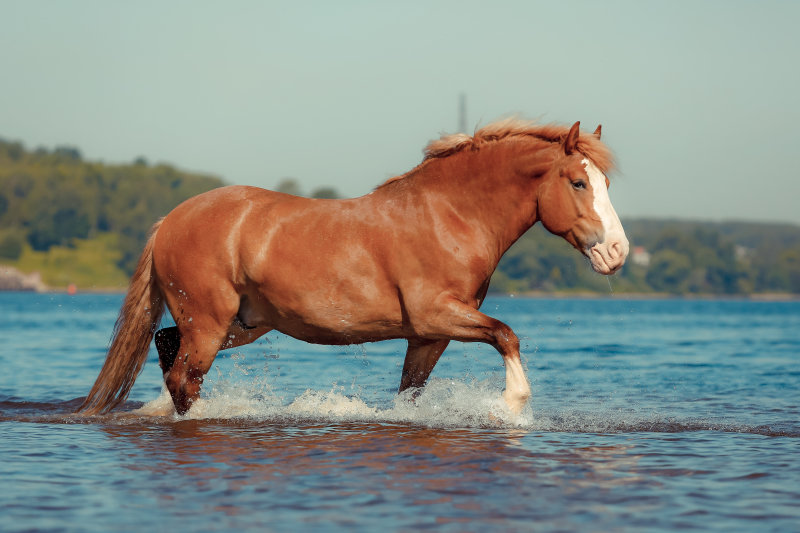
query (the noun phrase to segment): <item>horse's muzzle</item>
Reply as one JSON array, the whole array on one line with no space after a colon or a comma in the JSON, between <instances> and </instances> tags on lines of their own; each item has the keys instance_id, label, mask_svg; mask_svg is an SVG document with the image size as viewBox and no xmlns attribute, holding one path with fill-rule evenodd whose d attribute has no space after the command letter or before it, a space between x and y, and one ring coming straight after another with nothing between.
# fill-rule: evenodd
<instances>
[{"instance_id":1,"label":"horse's muzzle","mask_svg":"<svg viewBox=\"0 0 800 533\"><path fill-rule=\"evenodd\" d=\"M629 251L629 244L627 239L624 237L609 239L604 242L595 244L587 249L585 253L590 260L593 269L600 274L609 275L613 274L619 270L624 264Z\"/></svg>"}]
</instances>

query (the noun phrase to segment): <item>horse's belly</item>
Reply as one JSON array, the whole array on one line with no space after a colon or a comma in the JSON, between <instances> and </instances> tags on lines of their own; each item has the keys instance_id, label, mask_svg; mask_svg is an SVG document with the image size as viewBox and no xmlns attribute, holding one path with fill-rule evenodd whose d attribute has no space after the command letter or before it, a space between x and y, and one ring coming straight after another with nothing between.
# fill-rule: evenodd
<instances>
[{"instance_id":1,"label":"horse's belly","mask_svg":"<svg viewBox=\"0 0 800 533\"><path fill-rule=\"evenodd\" d=\"M399 254L390 244L394 240L384 235L375 236L375 229L363 222L363 215L322 208L327 204L313 204L306 211L292 210L282 205L270 212L269 231L264 230L258 253L244 254L242 261L251 293L247 296L257 323L245 321L247 325L263 325L309 342L329 344L351 344L404 336L401 302L393 276L387 272L387 262L396 267L394 257Z\"/></svg>"},{"instance_id":2,"label":"horse's belly","mask_svg":"<svg viewBox=\"0 0 800 533\"><path fill-rule=\"evenodd\" d=\"M350 302L346 305L339 303L316 302L303 299L292 301L279 301L263 298L244 300L238 316L246 326L266 326L298 339L311 343L339 345L364 343L406 336L403 327L401 312L394 313L381 309L376 309L367 303L360 305Z\"/></svg>"},{"instance_id":3,"label":"horse's belly","mask_svg":"<svg viewBox=\"0 0 800 533\"><path fill-rule=\"evenodd\" d=\"M364 343L403 337L404 335L402 329L392 325L373 324L369 326L355 327L343 327L338 330L306 323L294 323L286 322L279 325L276 330L303 341L317 344L334 345L343 345Z\"/></svg>"}]
</instances>

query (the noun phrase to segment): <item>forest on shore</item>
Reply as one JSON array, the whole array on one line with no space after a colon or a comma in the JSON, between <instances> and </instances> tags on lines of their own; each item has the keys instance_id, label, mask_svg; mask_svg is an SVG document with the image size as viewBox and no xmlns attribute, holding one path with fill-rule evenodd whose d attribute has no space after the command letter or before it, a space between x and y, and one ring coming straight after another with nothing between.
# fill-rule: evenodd
<instances>
[{"instance_id":1,"label":"forest on shore","mask_svg":"<svg viewBox=\"0 0 800 533\"><path fill-rule=\"evenodd\" d=\"M84 160L79 150L68 146L27 150L21 143L0 140L0 264L27 273L38 271L47 285L59 289L73 283L83 289L123 289L138 258L151 225L180 202L197 194L226 184L220 177L182 171L168 164L150 164L142 157L128 164L109 164ZM539 224L525 234L503 258L493 278L491 290L496 293L625 293L694 295L800 294L800 225L782 224L642 219L622 220L631 243L631 255L622 270L610 279L594 273L584 258L563 240L546 232ZM298 180L284 179L275 186L284 192L303 195ZM335 198L339 195L334 187L324 187L311 192L310 197Z\"/></svg>"},{"instance_id":2,"label":"forest on shore","mask_svg":"<svg viewBox=\"0 0 800 533\"><path fill-rule=\"evenodd\" d=\"M588 265L587 260L562 239L551 234L538 225L527 232L504 256L492 280L492 290L505 293L562 292L630 293L684 295L707 295L800 294L800 227L788 224L741 222L717 222L653 219L623 219L622 223L631 244L631 252L622 270L610 278L595 274Z\"/></svg>"}]
</instances>

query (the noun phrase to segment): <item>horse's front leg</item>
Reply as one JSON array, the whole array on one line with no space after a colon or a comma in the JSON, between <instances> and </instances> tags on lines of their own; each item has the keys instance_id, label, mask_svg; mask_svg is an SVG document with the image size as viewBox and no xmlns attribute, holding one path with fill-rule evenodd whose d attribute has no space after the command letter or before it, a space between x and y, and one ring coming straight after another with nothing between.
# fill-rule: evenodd
<instances>
[{"instance_id":1,"label":"horse's front leg","mask_svg":"<svg viewBox=\"0 0 800 533\"><path fill-rule=\"evenodd\" d=\"M431 341L410 338L402 372L401 380L398 393L410 388L416 388L423 387L441 355L449 343L449 340Z\"/></svg>"},{"instance_id":2,"label":"horse's front leg","mask_svg":"<svg viewBox=\"0 0 800 533\"><path fill-rule=\"evenodd\" d=\"M426 338L443 338L467 342L484 342L493 345L503 358L506 371L506 386L503 397L512 412L519 414L530 397L531 390L520 360L519 347L519 340L508 325L485 314L457 299L451 298L417 319L417 323L425 324L423 332Z\"/></svg>"}]
</instances>

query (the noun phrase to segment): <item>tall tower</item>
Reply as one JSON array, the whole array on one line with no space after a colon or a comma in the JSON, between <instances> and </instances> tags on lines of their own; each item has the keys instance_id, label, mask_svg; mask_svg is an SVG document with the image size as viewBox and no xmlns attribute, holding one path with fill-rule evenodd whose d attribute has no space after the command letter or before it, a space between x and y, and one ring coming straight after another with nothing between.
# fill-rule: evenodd
<instances>
[{"instance_id":1,"label":"tall tower","mask_svg":"<svg viewBox=\"0 0 800 533\"><path fill-rule=\"evenodd\" d=\"M458 133L467 133L467 118L466 101L466 97L465 93L459 93L459 110L458 114L459 118L458 127Z\"/></svg>"}]
</instances>

